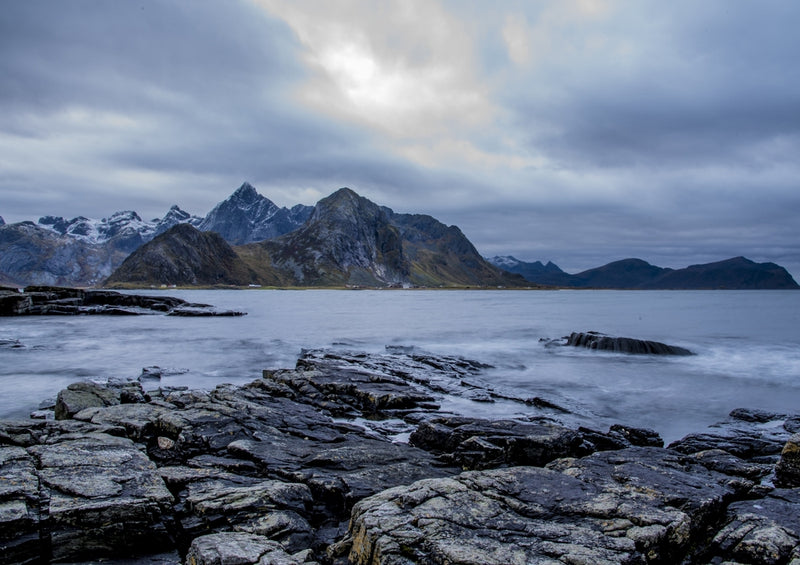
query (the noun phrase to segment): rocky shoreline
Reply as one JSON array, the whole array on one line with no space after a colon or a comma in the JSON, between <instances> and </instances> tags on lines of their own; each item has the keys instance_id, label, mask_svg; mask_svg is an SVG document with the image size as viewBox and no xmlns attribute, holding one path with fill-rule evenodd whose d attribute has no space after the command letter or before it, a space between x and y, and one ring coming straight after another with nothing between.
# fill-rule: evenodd
<instances>
[{"instance_id":1,"label":"rocky shoreline","mask_svg":"<svg viewBox=\"0 0 800 565\"><path fill-rule=\"evenodd\" d=\"M294 369L264 371L263 377L245 386L220 385L210 392L164 387L146 392L139 382L77 383L60 392L51 419L0 421L0 563L89 562L119 563L396 565L400 564L747 563L800 565L800 416L739 409L727 421L665 446L656 432L617 425L605 431L567 425L569 410L540 399L511 398L475 384L471 378L486 367L475 361L389 348L384 354L315 350L303 352ZM522 419L492 420L448 414L440 405L444 396L457 396L465 402L518 402L529 415Z\"/></svg>"},{"instance_id":2,"label":"rocky shoreline","mask_svg":"<svg viewBox=\"0 0 800 565\"><path fill-rule=\"evenodd\" d=\"M247 314L239 311L216 310L212 305L191 303L175 297L157 295L153 296L131 294L105 290L88 290L73 288L46 286L29 286L23 289L0 287L0 316L57 315L136 315L159 314L171 316L198 317L225 316L241 316Z\"/></svg>"}]
</instances>

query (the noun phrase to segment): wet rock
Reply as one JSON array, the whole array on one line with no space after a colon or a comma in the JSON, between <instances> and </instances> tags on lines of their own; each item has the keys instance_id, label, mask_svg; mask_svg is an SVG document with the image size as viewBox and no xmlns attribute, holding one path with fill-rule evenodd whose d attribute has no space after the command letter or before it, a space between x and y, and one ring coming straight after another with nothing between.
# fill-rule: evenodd
<instances>
[{"instance_id":1,"label":"wet rock","mask_svg":"<svg viewBox=\"0 0 800 565\"><path fill-rule=\"evenodd\" d=\"M23 448L14 446L0 446L0 468L2 475L0 482L0 547L2 551L0 555L0 563L20 563L33 562L41 558L39 532L40 517L39 490L39 482L33 457Z\"/></svg>"},{"instance_id":2,"label":"wet rock","mask_svg":"<svg viewBox=\"0 0 800 565\"><path fill-rule=\"evenodd\" d=\"M728 523L714 536L711 554L718 559L725 559L742 563L754 563L776 565L800 560L800 489L776 489L762 499L735 502L728 507Z\"/></svg>"},{"instance_id":3,"label":"wet rock","mask_svg":"<svg viewBox=\"0 0 800 565\"><path fill-rule=\"evenodd\" d=\"M790 435L786 428L786 423L792 420L784 415L773 415L777 418L764 420L765 412L738 409L733 411L729 419L711 426L707 431L690 434L672 443L668 447L682 453L689 454L710 450L722 450L745 460L760 458L776 461Z\"/></svg>"},{"instance_id":4,"label":"wet rock","mask_svg":"<svg viewBox=\"0 0 800 565\"><path fill-rule=\"evenodd\" d=\"M548 421L522 422L511 420L489 420L459 417L431 418L420 424L410 437L409 442L413 445L434 453L446 455L445 460L466 469L477 469L497 467L503 465L527 465L542 466L559 457L579 455L582 448L582 439L579 433Z\"/></svg>"},{"instance_id":5,"label":"wet rock","mask_svg":"<svg viewBox=\"0 0 800 565\"><path fill-rule=\"evenodd\" d=\"M681 356L694 354L689 350L678 346L670 345L659 342L625 337L615 337L595 332L572 332L561 345L580 347L597 350L634 354L661 355L676 355Z\"/></svg>"},{"instance_id":6,"label":"wet rock","mask_svg":"<svg viewBox=\"0 0 800 565\"><path fill-rule=\"evenodd\" d=\"M194 540L187 554L186 565L301 565L316 565L315 561L311 560L308 552L301 552L295 555L287 554L281 545L265 537L242 532L231 532L208 535L200 537Z\"/></svg>"},{"instance_id":7,"label":"wet rock","mask_svg":"<svg viewBox=\"0 0 800 565\"><path fill-rule=\"evenodd\" d=\"M582 459L563 459L549 468L520 467L464 473L452 478L419 481L411 485L391 489L359 502L352 511L349 560L355 564L386 564L423 562L471 564L580 563L680 563L724 516L724 501L733 494L720 476L671 452L655 448L631 448L617 452L597 453Z\"/></svg>"},{"instance_id":8,"label":"wet rock","mask_svg":"<svg viewBox=\"0 0 800 565\"><path fill-rule=\"evenodd\" d=\"M167 314L168 316L189 317L237 317L244 316L248 313L242 311L226 310L216 310L212 308L197 308L181 307L170 310Z\"/></svg>"},{"instance_id":9,"label":"wet rock","mask_svg":"<svg viewBox=\"0 0 800 565\"><path fill-rule=\"evenodd\" d=\"M179 375L189 372L189 369L173 368L164 368L156 366L143 367L137 380L141 381L152 380L160 380L164 377Z\"/></svg>"},{"instance_id":10,"label":"wet rock","mask_svg":"<svg viewBox=\"0 0 800 565\"><path fill-rule=\"evenodd\" d=\"M164 467L160 472L172 492L176 493L178 501L176 517L182 538L188 541L205 534L235 530L268 537L282 543L285 548L296 551L311 547L313 536L312 528L303 516L308 515L312 505L312 495L307 486L302 484L246 477L214 468Z\"/></svg>"},{"instance_id":11,"label":"wet rock","mask_svg":"<svg viewBox=\"0 0 800 565\"><path fill-rule=\"evenodd\" d=\"M780 459L775 469L776 475L776 485L787 488L800 487L800 433L796 433L790 437L782 449Z\"/></svg>"},{"instance_id":12,"label":"wet rock","mask_svg":"<svg viewBox=\"0 0 800 565\"><path fill-rule=\"evenodd\" d=\"M48 442L27 447L5 446L0 449L3 474L0 489L0 538L3 549L2 563L20 563L56 560L65 561L99 556L134 555L143 548L152 553L171 546L164 518L171 511L172 497L157 473L155 467L130 440L87 430L84 434L41 434Z\"/></svg>"}]
</instances>

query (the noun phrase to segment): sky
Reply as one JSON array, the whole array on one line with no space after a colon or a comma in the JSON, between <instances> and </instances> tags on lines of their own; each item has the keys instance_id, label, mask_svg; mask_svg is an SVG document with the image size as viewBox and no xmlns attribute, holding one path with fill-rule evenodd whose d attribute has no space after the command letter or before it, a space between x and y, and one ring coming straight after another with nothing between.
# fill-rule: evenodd
<instances>
[{"instance_id":1,"label":"sky","mask_svg":"<svg viewBox=\"0 0 800 565\"><path fill-rule=\"evenodd\" d=\"M0 214L8 223L52 215L103 218L119 210L135 210L145 219L163 216L173 203L201 217L246 180L278 205L311 204L344 186L397 212L429 214L462 230L484 256L511 255L526 261L551 260L570 273L632 256L673 269L738 256L780 263L800 281L800 4L794 0L537 0L496 2L461 0L149 0L114 2L103 0L8 0L0 11Z\"/></svg>"}]
</instances>

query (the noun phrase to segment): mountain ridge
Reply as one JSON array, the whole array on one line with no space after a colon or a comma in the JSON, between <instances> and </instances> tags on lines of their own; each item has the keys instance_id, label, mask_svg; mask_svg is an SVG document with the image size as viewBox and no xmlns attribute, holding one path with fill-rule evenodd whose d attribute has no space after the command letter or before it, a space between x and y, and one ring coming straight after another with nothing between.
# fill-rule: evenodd
<instances>
[{"instance_id":1,"label":"mountain ridge","mask_svg":"<svg viewBox=\"0 0 800 565\"><path fill-rule=\"evenodd\" d=\"M710 263L693 265L680 269L663 268L652 265L641 259L631 258L612 262L605 265L574 274L566 273L556 266L548 272L544 270L540 261L533 263L524 262L510 256L488 258L492 264L511 272L520 274L532 283L573 288L590 288L664 290L741 289L796 289L800 287L784 267L770 262L758 263L741 256Z\"/></svg>"},{"instance_id":2,"label":"mountain ridge","mask_svg":"<svg viewBox=\"0 0 800 565\"><path fill-rule=\"evenodd\" d=\"M384 287L439 286L449 287L530 286L522 277L506 273L486 262L458 228L442 224L430 216L398 214L363 197L348 188L342 188L319 201L306 222L299 229L271 239L232 247L240 274L247 269L250 284L283 286ZM198 231L191 226L173 228L132 254L121 268L108 279L107 284L166 284L147 269L148 262L162 264L161 271L175 274L170 284L187 285L209 280L210 271L217 270L216 281L235 278L217 263L203 265L203 273L182 271L165 264L171 260L176 261L174 253L165 251L176 247L172 239L190 237L189 230ZM144 256L154 249L163 250L149 259Z\"/></svg>"}]
</instances>

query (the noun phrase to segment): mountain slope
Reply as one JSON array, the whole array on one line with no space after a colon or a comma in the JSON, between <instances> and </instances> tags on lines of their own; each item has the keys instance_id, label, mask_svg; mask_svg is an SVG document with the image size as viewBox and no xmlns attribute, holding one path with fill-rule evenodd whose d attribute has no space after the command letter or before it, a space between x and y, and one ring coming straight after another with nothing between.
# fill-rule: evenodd
<instances>
[{"instance_id":1,"label":"mountain slope","mask_svg":"<svg viewBox=\"0 0 800 565\"><path fill-rule=\"evenodd\" d=\"M259 194L251 184L245 182L228 198L214 207L198 225L199 230L217 232L232 245L238 245L265 240L290 232L304 223L314 209L309 206L297 205L290 209L280 208L267 198Z\"/></svg>"},{"instance_id":2,"label":"mountain slope","mask_svg":"<svg viewBox=\"0 0 800 565\"><path fill-rule=\"evenodd\" d=\"M202 232L186 222L172 227L132 253L108 279L105 284L111 286L122 283L143 284L173 284L182 286L195 285L247 285L255 280L255 276L230 246L220 235L213 232Z\"/></svg>"}]
</instances>

